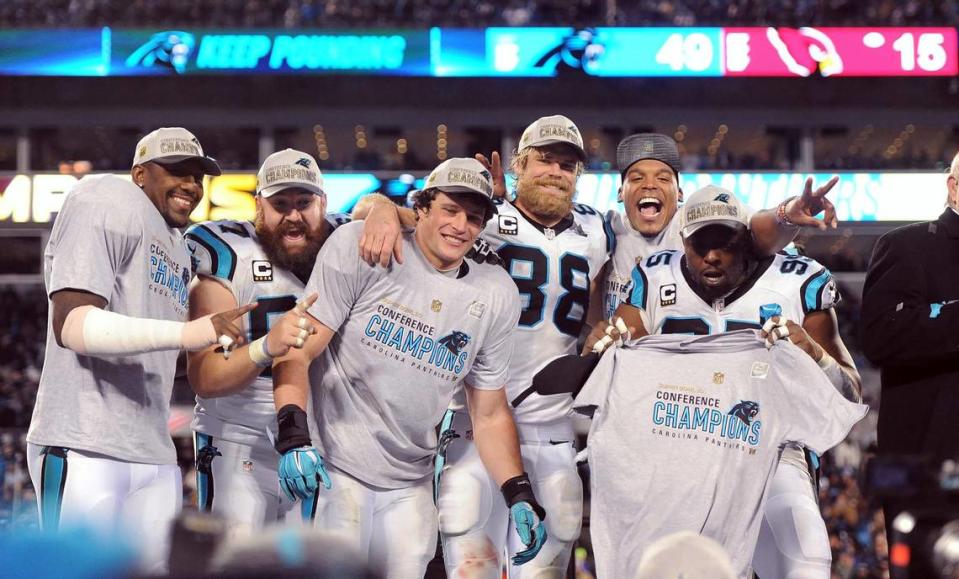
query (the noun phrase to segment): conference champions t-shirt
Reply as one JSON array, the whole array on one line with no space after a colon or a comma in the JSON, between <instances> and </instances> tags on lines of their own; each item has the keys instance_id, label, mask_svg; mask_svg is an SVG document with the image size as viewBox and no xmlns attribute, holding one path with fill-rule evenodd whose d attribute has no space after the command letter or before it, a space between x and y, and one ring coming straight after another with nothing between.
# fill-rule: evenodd
<instances>
[{"instance_id":1,"label":"conference champions t-shirt","mask_svg":"<svg viewBox=\"0 0 959 579\"><path fill-rule=\"evenodd\" d=\"M44 255L44 275L48 296L60 290L82 290L107 299L105 310L137 318L186 321L188 288L192 276L190 256L179 230L170 228L145 193L129 181L110 175L84 177L67 197L54 225ZM57 345L52 327L53 310L50 306L45 359L36 403L27 440L36 445L59 446L101 454L124 461L154 464L176 464L176 454L167 425L178 350L172 350L122 356L84 356Z\"/></svg>"},{"instance_id":2,"label":"conference champions t-shirt","mask_svg":"<svg viewBox=\"0 0 959 579\"><path fill-rule=\"evenodd\" d=\"M585 412L594 411L589 437L589 458L592 476L591 533L599 578L632 577L646 548L657 539L684 529L716 539L727 551L739 576L746 577L760 528L766 494L783 445L793 441L821 454L840 442L866 413L869 407L845 400L810 357L788 341L780 340L769 350L754 329L709 336L654 335L641 339L634 347L618 348L606 353L575 400L575 408Z\"/></svg>"},{"instance_id":3,"label":"conference champions t-shirt","mask_svg":"<svg viewBox=\"0 0 959 579\"><path fill-rule=\"evenodd\" d=\"M500 266L465 260L457 271L447 273L436 270L424 257L409 231L403 237L404 264L393 263L389 268L371 267L356 256L363 225L362 221L341 226L325 242L304 294L318 292L321 297L308 312L336 333L324 353L311 365L310 376L317 433L313 440L329 463L365 483L382 488L406 488L430 477L437 440L435 429L455 393L466 384L478 389L499 389L505 386L520 307L515 284Z\"/></svg>"}]
</instances>

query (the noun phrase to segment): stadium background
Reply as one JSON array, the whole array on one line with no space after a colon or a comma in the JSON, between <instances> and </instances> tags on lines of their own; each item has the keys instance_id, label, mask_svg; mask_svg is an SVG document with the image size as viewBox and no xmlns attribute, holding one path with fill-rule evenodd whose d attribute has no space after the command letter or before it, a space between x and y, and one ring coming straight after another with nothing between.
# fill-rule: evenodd
<instances>
[{"instance_id":1,"label":"stadium background","mask_svg":"<svg viewBox=\"0 0 959 579\"><path fill-rule=\"evenodd\" d=\"M580 126L590 157L579 198L602 208L616 207L615 146L621 137L640 130L672 134L683 152L683 186L687 193L709 180L729 185L754 208L767 207L800 190L802 179L811 173L821 182L837 171L843 179L832 197L841 211L838 231L802 233L798 245L834 271L841 285L840 329L863 375L866 399L875 411L824 462L820 499L831 537L835 577L883 577L888 567L882 517L859 489L860 466L874 442L880 381L859 348L858 300L871 249L878 235L905 221L935 218L946 198L943 173L957 147L956 4L827 0L714 1L516 0L505 2L442 0L378 1L299 0L111 2L100 0L7 0L0 5L0 283L0 526L32 525L35 508L24 459L24 441L43 360L47 305L42 284L40 255L56 211L71 183L85 172L127 172L136 139L157 126L187 126L230 174L207 183L207 197L195 215L197 219L250 216L256 167L269 152L292 146L313 153L326 174L332 209L349 210L359 194L378 190L401 200L443 158L512 150L524 126L541 115L565 114ZM815 41L800 26L822 27L828 36L843 37L838 27L860 27L857 40L872 32L883 35L883 58L836 49L845 66L838 74L825 59L814 60L804 76L786 66L755 71L734 62L730 35L741 32L756 45L775 29L801 67ZM184 470L189 472L189 386L178 384L171 427L180 444ZM283 37L317 39L275 57ZM322 51L323 58L297 61L296 50ZM589 577L589 561L579 564L578 576ZM540 53L526 62L527 42ZM626 51L616 67L601 66ZM541 65L535 62L555 47L556 52ZM707 63L703 38L711 44Z\"/></svg>"}]
</instances>

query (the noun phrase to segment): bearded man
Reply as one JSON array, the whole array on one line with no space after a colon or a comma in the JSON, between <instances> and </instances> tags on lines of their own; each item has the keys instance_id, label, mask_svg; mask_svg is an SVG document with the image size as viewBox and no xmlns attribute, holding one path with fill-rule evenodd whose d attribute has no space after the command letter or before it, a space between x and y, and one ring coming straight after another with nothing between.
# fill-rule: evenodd
<instances>
[{"instance_id":1,"label":"bearded man","mask_svg":"<svg viewBox=\"0 0 959 579\"><path fill-rule=\"evenodd\" d=\"M242 320L250 342L225 358L212 347L188 356L188 377L197 396L194 422L198 499L198 508L215 512L226 518L232 533L248 533L287 517L292 521L312 517L316 500L302 501L302 513L294 509L295 500L291 491L281 492L277 472L279 457L266 431L276 429L271 366L273 358L286 354L290 348L301 348L313 329L303 313L316 299L316 295L304 298L304 289L319 251L329 234L349 216L327 213L322 174L310 154L288 148L268 156L257 174L256 213L254 222L224 220L197 224L188 230L187 237L198 279L190 291L190 318L201 318L222 305L256 302L260 305Z\"/></svg>"}]
</instances>

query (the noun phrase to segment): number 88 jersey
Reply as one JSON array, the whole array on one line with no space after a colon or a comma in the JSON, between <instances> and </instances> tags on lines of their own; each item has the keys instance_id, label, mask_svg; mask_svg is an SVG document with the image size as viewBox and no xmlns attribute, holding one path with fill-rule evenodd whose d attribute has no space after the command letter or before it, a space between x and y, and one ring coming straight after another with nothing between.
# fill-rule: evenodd
<instances>
[{"instance_id":1,"label":"number 88 jersey","mask_svg":"<svg viewBox=\"0 0 959 579\"><path fill-rule=\"evenodd\" d=\"M254 226L251 222L224 220L195 224L185 234L196 274L214 279L230 291L240 306L255 301L259 305L241 319L249 341L265 336L275 320L294 307L303 294L305 286L294 274L270 262L257 237ZM240 444L271 446L264 435L267 427L274 429L275 417L271 368L265 368L251 385L234 394L213 398L197 397L192 429L217 438ZM349 216L341 214L328 214L326 218L331 230L341 224L349 221Z\"/></svg>"},{"instance_id":2,"label":"number 88 jersey","mask_svg":"<svg viewBox=\"0 0 959 579\"><path fill-rule=\"evenodd\" d=\"M544 227L528 218L514 205L507 201L499 201L497 214L487 224L482 236L498 254L504 267L513 279L519 291L522 309L509 371L507 395L514 408L516 421L522 423L540 423L558 420L570 413L572 400L569 392L543 394L529 391L533 375L547 363L558 356L575 353L578 338L586 320L591 284L608 258L613 241L602 215L589 206L574 203L570 215L553 228Z\"/></svg>"},{"instance_id":3,"label":"number 88 jersey","mask_svg":"<svg viewBox=\"0 0 959 579\"><path fill-rule=\"evenodd\" d=\"M829 270L811 258L801 256L778 254L760 261L755 271L734 291L723 299L710 301L701 296L686 276L683 251L672 250L655 253L640 262L634 270L628 304L644 309L649 317L651 334L714 334L744 329L760 329L767 319L778 313L800 325L809 312L834 308L840 300L835 280Z\"/></svg>"}]
</instances>

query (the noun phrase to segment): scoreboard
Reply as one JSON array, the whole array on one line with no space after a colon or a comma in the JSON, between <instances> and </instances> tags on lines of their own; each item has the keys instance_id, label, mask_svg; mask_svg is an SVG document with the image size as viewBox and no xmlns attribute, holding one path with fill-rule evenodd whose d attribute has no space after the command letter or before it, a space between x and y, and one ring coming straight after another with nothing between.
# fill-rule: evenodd
<instances>
[{"instance_id":1,"label":"scoreboard","mask_svg":"<svg viewBox=\"0 0 959 579\"><path fill-rule=\"evenodd\" d=\"M733 77L952 76L958 73L956 28L743 27L653 28L492 27L483 29L351 30L199 29L195 30L117 29L105 28L79 30L0 30L0 76L97 76L281 74L314 75L393 75L431 77L551 77L572 74L602 77Z\"/></svg>"}]
</instances>

